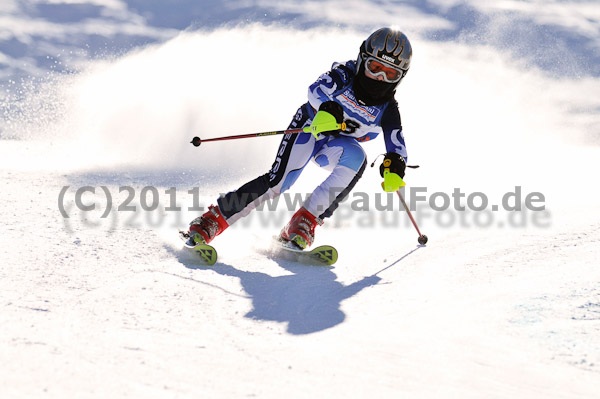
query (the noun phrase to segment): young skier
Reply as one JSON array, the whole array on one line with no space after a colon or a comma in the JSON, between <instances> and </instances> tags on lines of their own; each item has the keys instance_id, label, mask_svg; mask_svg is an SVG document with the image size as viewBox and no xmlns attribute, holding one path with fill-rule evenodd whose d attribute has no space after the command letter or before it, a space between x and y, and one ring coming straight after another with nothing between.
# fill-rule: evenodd
<instances>
[{"instance_id":1,"label":"young skier","mask_svg":"<svg viewBox=\"0 0 600 399\"><path fill-rule=\"evenodd\" d=\"M381 28L374 32L362 43L357 60L351 60L344 63L334 63L332 69L321 76L308 89L308 102L299 108L289 127L293 129L310 126L310 133L288 134L283 137L274 162L268 172L245 184L238 189L218 198L216 206L210 206L208 212L190 222L189 235L197 243L209 243L229 226L248 214L262 202L279 195L291 187L311 158L316 164L332 173L313 192L280 233L280 240L291 246L304 249L313 243L316 226L322 224L324 219L330 217L344 198L348 195L362 175L366 165L366 154L359 143L375 138L382 131L387 152L380 169L383 178L385 164L387 185L394 191L398 189L405 172L407 155L398 105L394 98L396 88L409 70L412 52L408 38L398 30L390 28Z\"/></svg>"}]
</instances>

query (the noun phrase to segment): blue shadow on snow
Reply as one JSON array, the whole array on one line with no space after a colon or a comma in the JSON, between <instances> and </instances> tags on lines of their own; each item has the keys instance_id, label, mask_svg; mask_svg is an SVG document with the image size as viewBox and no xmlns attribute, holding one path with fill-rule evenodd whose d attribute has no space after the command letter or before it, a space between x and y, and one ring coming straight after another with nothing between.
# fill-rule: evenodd
<instances>
[{"instance_id":1,"label":"blue shadow on snow","mask_svg":"<svg viewBox=\"0 0 600 399\"><path fill-rule=\"evenodd\" d=\"M347 317L341 309L341 302L356 295L365 288L376 285L382 278L373 275L346 286L337 281L336 275L331 267L301 265L292 261L273 259L282 267L293 274L282 276L272 276L263 272L245 271L223 263L217 262L213 267L201 267L193 257L183 249L178 251L165 247L169 252L173 253L186 268L217 273L221 275L239 278L242 287L252 301L253 309L245 315L246 318L283 323L287 323L287 332L294 335L300 335L309 334L328 329L342 323Z\"/></svg>"}]
</instances>

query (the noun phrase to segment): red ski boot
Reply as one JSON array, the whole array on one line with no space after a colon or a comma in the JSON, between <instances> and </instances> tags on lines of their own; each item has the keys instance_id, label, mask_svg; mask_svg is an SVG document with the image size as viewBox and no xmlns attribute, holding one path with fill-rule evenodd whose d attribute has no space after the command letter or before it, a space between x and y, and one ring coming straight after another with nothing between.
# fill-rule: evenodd
<instances>
[{"instance_id":1,"label":"red ski boot","mask_svg":"<svg viewBox=\"0 0 600 399\"><path fill-rule=\"evenodd\" d=\"M220 234L229 226L225 219L221 213L219 207L211 205L206 213L195 219L190 224L189 233L196 243L202 243L207 244Z\"/></svg>"},{"instance_id":2,"label":"red ski boot","mask_svg":"<svg viewBox=\"0 0 600 399\"><path fill-rule=\"evenodd\" d=\"M314 230L317 225L323 224L323 221L310 213L310 212L303 207L302 206L294 215L290 221L282 230L280 234L280 239L293 243L301 249L304 249L312 244L314 240Z\"/></svg>"}]
</instances>

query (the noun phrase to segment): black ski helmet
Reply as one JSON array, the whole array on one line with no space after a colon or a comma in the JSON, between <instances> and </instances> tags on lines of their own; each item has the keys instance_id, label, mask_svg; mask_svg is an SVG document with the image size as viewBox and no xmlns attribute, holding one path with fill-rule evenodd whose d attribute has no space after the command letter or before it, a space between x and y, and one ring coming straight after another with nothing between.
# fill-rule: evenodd
<instances>
[{"instance_id":1,"label":"black ski helmet","mask_svg":"<svg viewBox=\"0 0 600 399\"><path fill-rule=\"evenodd\" d=\"M358 101L366 105L375 105L384 103L393 100L396 88L408 71L411 62L412 54L412 48L408 39L405 34L398 30L385 27L387 28L381 28L371 34L361 45L357 62L357 71L353 86ZM365 74L365 64L370 57L389 66L400 70L402 75L399 81L394 83L389 83L368 78Z\"/></svg>"}]
</instances>

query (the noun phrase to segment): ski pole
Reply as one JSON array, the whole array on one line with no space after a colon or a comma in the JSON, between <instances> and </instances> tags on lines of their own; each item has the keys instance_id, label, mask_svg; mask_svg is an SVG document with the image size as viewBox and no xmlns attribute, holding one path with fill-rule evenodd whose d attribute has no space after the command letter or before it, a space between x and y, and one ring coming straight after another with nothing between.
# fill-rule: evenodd
<instances>
[{"instance_id":1,"label":"ski pole","mask_svg":"<svg viewBox=\"0 0 600 399\"><path fill-rule=\"evenodd\" d=\"M337 123L335 117L327 112L323 111L319 111L315 116L310 126L306 126L302 128L276 131L269 132L253 133L221 137L202 140L198 137L194 137L191 142L196 147L200 146L202 142L218 141L256 137L286 134L311 133L316 137L320 134L337 130L346 131L346 123Z\"/></svg>"},{"instance_id":2,"label":"ski pole","mask_svg":"<svg viewBox=\"0 0 600 399\"><path fill-rule=\"evenodd\" d=\"M428 242L428 237L420 232L420 231L404 199L400 193L399 189L398 191L396 191L396 192L409 217L413 224L419 235L418 241L420 245L424 245Z\"/></svg>"},{"instance_id":3,"label":"ski pole","mask_svg":"<svg viewBox=\"0 0 600 399\"><path fill-rule=\"evenodd\" d=\"M237 139L256 137L275 135L288 134L296 134L304 132L303 127L298 129L292 129L276 131L269 132L253 133L244 134L213 138L205 139L200 139L198 136L194 137L190 143L197 147L201 145L204 142L219 141Z\"/></svg>"}]
</instances>

